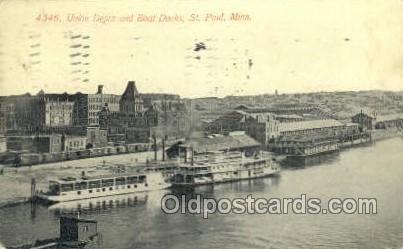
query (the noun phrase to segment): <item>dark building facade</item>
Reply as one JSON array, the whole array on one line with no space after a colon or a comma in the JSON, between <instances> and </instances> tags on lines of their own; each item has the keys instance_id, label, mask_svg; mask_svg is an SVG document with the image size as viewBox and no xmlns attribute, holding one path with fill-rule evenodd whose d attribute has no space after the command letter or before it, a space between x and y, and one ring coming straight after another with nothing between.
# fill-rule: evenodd
<instances>
[{"instance_id":1,"label":"dark building facade","mask_svg":"<svg viewBox=\"0 0 403 249\"><path fill-rule=\"evenodd\" d=\"M136 87L135 82L136 81L129 81L125 90L121 97L121 98L119 102L119 111L123 114L127 116L136 116L142 113L143 111L143 102ZM114 111L112 110L109 108L110 111Z\"/></svg>"},{"instance_id":2,"label":"dark building facade","mask_svg":"<svg viewBox=\"0 0 403 249\"><path fill-rule=\"evenodd\" d=\"M39 110L41 110L43 119L40 125L42 127L50 128L59 127L68 127L73 126L73 118L74 104L74 100L72 96L66 93L62 94L45 94L42 89L36 96L40 98L39 105L40 105Z\"/></svg>"},{"instance_id":3,"label":"dark building facade","mask_svg":"<svg viewBox=\"0 0 403 249\"><path fill-rule=\"evenodd\" d=\"M163 94L140 94L137 89L134 81L129 81L125 90L120 100L120 112L112 111L107 104L99 114L99 118L100 128L108 131L108 140L113 141L124 140L124 142L135 143L149 143L152 136L156 136L160 138L174 139L185 136L189 129L190 122L187 110L185 105L177 95Z\"/></svg>"},{"instance_id":4,"label":"dark building facade","mask_svg":"<svg viewBox=\"0 0 403 249\"><path fill-rule=\"evenodd\" d=\"M0 136L0 153L3 153L7 151L7 141L6 137L4 137Z\"/></svg>"},{"instance_id":5,"label":"dark building facade","mask_svg":"<svg viewBox=\"0 0 403 249\"><path fill-rule=\"evenodd\" d=\"M64 128L73 126L74 106L74 98L68 94L45 94L42 90L36 95L32 95L28 94L2 97L2 104L0 113L1 119L5 121L1 123L1 129L3 133L14 132L18 132L29 135L32 134L38 134L42 132L52 132L56 131L60 128Z\"/></svg>"},{"instance_id":6,"label":"dark building facade","mask_svg":"<svg viewBox=\"0 0 403 249\"><path fill-rule=\"evenodd\" d=\"M45 121L45 108L43 104L43 100L38 96L32 96L29 94L24 94L26 95L14 96L10 97L14 103L15 107L15 113L17 129L24 132L31 134L39 133L44 125Z\"/></svg>"},{"instance_id":7,"label":"dark building facade","mask_svg":"<svg viewBox=\"0 0 403 249\"><path fill-rule=\"evenodd\" d=\"M107 94L103 93L103 86L99 85L96 94L77 93L73 94L47 94L42 90L36 95L27 94L0 98L0 119L1 123L0 132L9 135L23 135L28 136L55 133L68 136L87 136L86 146L95 147L102 147L107 145L108 141L120 142L149 143L152 136L175 138L186 136L190 123L186 106L178 95L168 94L140 94L134 81L129 81L122 95Z\"/></svg>"},{"instance_id":8,"label":"dark building facade","mask_svg":"<svg viewBox=\"0 0 403 249\"><path fill-rule=\"evenodd\" d=\"M376 117L375 115L365 114L367 113L360 112L352 117L352 123L357 123L359 126L359 128L361 131L366 130L371 130L374 128L374 124Z\"/></svg>"},{"instance_id":9,"label":"dark building facade","mask_svg":"<svg viewBox=\"0 0 403 249\"><path fill-rule=\"evenodd\" d=\"M74 96L74 100L75 104L74 109L74 124L80 126L99 126L99 113L106 104L110 110L115 112L119 111L120 95L111 94L107 94L103 92L103 86L99 84L96 94L90 94L76 93Z\"/></svg>"},{"instance_id":10,"label":"dark building facade","mask_svg":"<svg viewBox=\"0 0 403 249\"><path fill-rule=\"evenodd\" d=\"M383 129L394 128L403 129L403 114L389 114L391 115L386 115L378 116L376 120L375 121L374 128L377 129Z\"/></svg>"},{"instance_id":11,"label":"dark building facade","mask_svg":"<svg viewBox=\"0 0 403 249\"><path fill-rule=\"evenodd\" d=\"M215 120L211 122L205 127L205 131L208 133L223 134L225 134L229 132L243 130L243 124L245 120L248 115L242 111L237 110L239 111L234 111L223 115Z\"/></svg>"},{"instance_id":12,"label":"dark building facade","mask_svg":"<svg viewBox=\"0 0 403 249\"><path fill-rule=\"evenodd\" d=\"M69 242L85 242L89 240L93 240L96 235L97 237L97 222L92 220L87 220L70 217L60 217L60 240L62 243Z\"/></svg>"},{"instance_id":13,"label":"dark building facade","mask_svg":"<svg viewBox=\"0 0 403 249\"><path fill-rule=\"evenodd\" d=\"M15 106L14 102L8 97L5 97L1 96L0 99L0 134L4 134L8 132L6 131L12 130L16 130L17 128Z\"/></svg>"},{"instance_id":14,"label":"dark building facade","mask_svg":"<svg viewBox=\"0 0 403 249\"><path fill-rule=\"evenodd\" d=\"M54 134L50 135L26 136L11 136L7 137L7 146L8 150L15 151L23 152L38 153L57 153L62 151L62 135Z\"/></svg>"},{"instance_id":15,"label":"dark building facade","mask_svg":"<svg viewBox=\"0 0 403 249\"><path fill-rule=\"evenodd\" d=\"M87 140L86 142L87 142L86 146L93 148L98 148L107 146L108 142L107 135L107 130L101 129L98 127L88 127L86 136Z\"/></svg>"}]
</instances>

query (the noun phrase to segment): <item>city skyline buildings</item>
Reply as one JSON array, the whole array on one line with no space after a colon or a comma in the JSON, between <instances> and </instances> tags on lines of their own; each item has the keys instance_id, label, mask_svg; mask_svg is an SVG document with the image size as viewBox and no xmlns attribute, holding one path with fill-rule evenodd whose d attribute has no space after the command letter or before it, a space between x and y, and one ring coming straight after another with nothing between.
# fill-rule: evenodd
<instances>
[{"instance_id":1,"label":"city skyline buildings","mask_svg":"<svg viewBox=\"0 0 403 249\"><path fill-rule=\"evenodd\" d=\"M83 3L72 5L69 1L50 4L46 1L39 1L31 6L32 12L17 2L8 2L2 7L1 23L14 28L2 33L2 71L0 86L1 95L21 94L27 92L35 93L42 89L48 92L91 92L100 84L105 85L109 93L119 94L129 80L134 80L141 86L142 92L176 93L185 98L215 96L273 94L276 88L281 93L364 90L378 90L403 91L401 59L402 22L398 14L380 18L377 14L386 11L397 12L403 8L400 2L390 2L379 5L374 2L358 1L352 6L347 0L336 3L329 1L315 2L308 0L299 2L271 2L253 1L252 7L244 5L238 0L230 7L221 0L213 10L208 3L198 5L197 13L219 11L230 13L235 10L252 15L251 22L231 23L172 23L168 24L124 23L103 24L95 23L37 23L34 18L46 6L48 13L58 13L61 18L68 13L80 13L80 7L86 7L86 14L101 13L102 7L97 4ZM174 7L159 7L143 1L136 4L123 0L121 7L115 6L106 12L121 15L129 13L181 13L186 17L192 10L187 2ZM75 53L70 46L75 45L63 38L64 33L89 35L91 42L91 53L85 60L85 68L73 69L71 55ZM71 75L74 70L89 71L88 77L77 80ZM18 14L11 19L9 8L18 8ZM39 36L32 41L26 39L32 31ZM41 60L31 67L31 54ZM203 43L206 49L195 51L196 44ZM280 14L290 12L286 20ZM316 17L312 13L322 13Z\"/></svg>"}]
</instances>

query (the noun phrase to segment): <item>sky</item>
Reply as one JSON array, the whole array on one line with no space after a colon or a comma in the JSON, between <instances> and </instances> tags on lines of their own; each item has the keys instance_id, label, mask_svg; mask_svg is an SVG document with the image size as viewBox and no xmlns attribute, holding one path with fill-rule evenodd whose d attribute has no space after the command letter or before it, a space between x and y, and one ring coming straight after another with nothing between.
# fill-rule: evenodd
<instances>
[{"instance_id":1,"label":"sky","mask_svg":"<svg viewBox=\"0 0 403 249\"><path fill-rule=\"evenodd\" d=\"M279 93L330 91L370 90L374 89L403 91L403 1L397 0L298 0L202 1L189 0L151 1L142 0L116 1L107 5L98 0L78 1L23 0L19 1L3 0L0 4L0 96L30 92L35 94L42 89L46 92L95 92L98 84L103 84L106 93L122 94L128 80L134 80L140 92L174 93L186 97L268 94L273 94L277 88ZM183 22L158 22L160 15L173 16L182 16ZM88 16L89 22L68 22L69 15ZM138 22L136 18L140 15L156 16L157 22ZM229 20L232 12L248 16L248 20L235 21ZM225 21L205 21L205 17L210 15L219 16L224 13ZM115 16L115 22L99 23L99 16ZM44 21L44 16L59 15L59 20ZM200 21L190 22L190 14L198 14ZM121 19L133 15L134 19Z\"/></svg>"}]
</instances>

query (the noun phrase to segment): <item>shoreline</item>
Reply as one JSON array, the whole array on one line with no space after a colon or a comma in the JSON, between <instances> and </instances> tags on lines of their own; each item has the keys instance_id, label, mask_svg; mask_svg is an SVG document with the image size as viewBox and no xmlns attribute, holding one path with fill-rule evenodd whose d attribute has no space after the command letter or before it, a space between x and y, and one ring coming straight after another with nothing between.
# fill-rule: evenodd
<instances>
[{"instance_id":1,"label":"shoreline","mask_svg":"<svg viewBox=\"0 0 403 249\"><path fill-rule=\"evenodd\" d=\"M133 155L141 156L143 153L146 156L154 152L149 152L131 153L118 155L114 155L92 158L81 159L59 162L56 164L62 164L54 166L50 163L29 166L13 167L6 166L0 167L2 169L7 169L3 175L0 175L0 188L7 190L7 187L2 186L6 180L11 180L11 188L15 187L15 183L24 190L20 190L20 196L7 198L0 196L0 208L5 208L27 203L31 202L30 189L30 183L31 177L28 175L36 172L40 175L41 171L45 170L44 175L41 179L47 178L51 175L56 175L54 171L61 171L60 174L63 175L64 171L73 170L90 169L95 166L99 166L99 161L97 165L92 163L89 165L81 165L81 163L92 159L97 159L104 158L103 162L109 159L108 166L111 162L116 164L116 161L112 159L115 157ZM401 135L398 131L388 130L378 130L372 132L373 137L372 138L373 143L380 141L401 137ZM125 158L130 160L121 163L133 163L133 158ZM48 184L43 182L38 182L38 185ZM1 177L9 177L9 179L5 179L2 181ZM348 149L353 148L356 146L352 146L345 148ZM73 165L79 163L79 166ZM68 165L63 165L65 163Z\"/></svg>"},{"instance_id":2,"label":"shoreline","mask_svg":"<svg viewBox=\"0 0 403 249\"><path fill-rule=\"evenodd\" d=\"M146 150L144 146L141 150L130 145L128 146L120 146L123 148L119 149L119 146L98 148L67 152L49 153L27 153L18 155L14 155L10 152L4 153L3 158L3 162L5 161L8 162L2 165L18 168L19 167L41 165L71 161L94 158L111 156L132 154L148 152L152 150L148 148ZM8 157L14 157L22 161L17 164L12 162L8 159L4 159ZM30 158L30 156L35 158L37 159ZM148 144L146 147L149 147Z\"/></svg>"},{"instance_id":3,"label":"shoreline","mask_svg":"<svg viewBox=\"0 0 403 249\"><path fill-rule=\"evenodd\" d=\"M378 129L380 130L375 130L371 132L372 138L372 139L374 142L397 137L402 137L403 135L402 131L396 130L398 129L388 130L384 130Z\"/></svg>"},{"instance_id":4,"label":"shoreline","mask_svg":"<svg viewBox=\"0 0 403 249\"><path fill-rule=\"evenodd\" d=\"M14 167L0 166L0 169L4 171L0 176L0 187L2 190L0 193L0 208L8 207L10 206L29 202L31 198L31 179L35 177L37 189L42 189L48 187L48 180L52 178L58 178L73 173L90 170L96 170L97 167L110 167L117 164L125 165L129 167L135 167L143 164L148 159L153 157L153 152L143 152L137 153L116 155L67 161L62 162L30 166Z\"/></svg>"},{"instance_id":5,"label":"shoreline","mask_svg":"<svg viewBox=\"0 0 403 249\"><path fill-rule=\"evenodd\" d=\"M0 201L0 209L12 207L17 206L22 204L26 204L30 202L31 202L31 198L27 198L29 197L25 198L20 198L17 200L12 200L6 201L4 202Z\"/></svg>"}]
</instances>

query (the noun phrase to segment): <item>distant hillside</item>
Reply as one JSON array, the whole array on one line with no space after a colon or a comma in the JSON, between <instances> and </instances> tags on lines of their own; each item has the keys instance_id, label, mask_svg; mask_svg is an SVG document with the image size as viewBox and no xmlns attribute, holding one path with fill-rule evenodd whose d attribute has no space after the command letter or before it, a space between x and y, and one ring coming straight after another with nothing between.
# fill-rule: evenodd
<instances>
[{"instance_id":1,"label":"distant hillside","mask_svg":"<svg viewBox=\"0 0 403 249\"><path fill-rule=\"evenodd\" d=\"M193 109L196 112L206 113L211 112L216 113L225 112L238 106L243 105L255 107L271 107L293 105L315 105L342 119L349 118L353 115L363 110L367 112L375 112L380 114L403 113L403 92L380 91L376 90L372 91L366 91L326 92L306 93L271 95L241 96L229 96L222 98L200 98L191 100Z\"/></svg>"}]
</instances>

